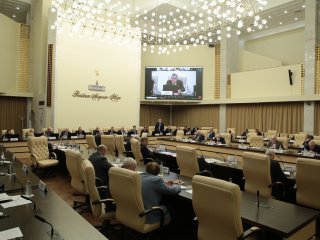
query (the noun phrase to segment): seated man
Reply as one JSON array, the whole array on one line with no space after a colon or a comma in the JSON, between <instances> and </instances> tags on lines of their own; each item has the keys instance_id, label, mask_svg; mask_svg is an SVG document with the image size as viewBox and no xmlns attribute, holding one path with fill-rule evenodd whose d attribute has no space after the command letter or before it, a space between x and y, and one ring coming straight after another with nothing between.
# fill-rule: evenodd
<instances>
[{"instance_id":1,"label":"seated man","mask_svg":"<svg viewBox=\"0 0 320 240\"><path fill-rule=\"evenodd\" d=\"M181 95L181 92L184 92L185 90L183 83L181 80L178 80L178 75L174 73L171 75L171 79L168 80L166 84L163 88L164 91L172 91L173 93L173 95Z\"/></svg>"},{"instance_id":2,"label":"seated man","mask_svg":"<svg viewBox=\"0 0 320 240\"><path fill-rule=\"evenodd\" d=\"M144 160L144 164L147 164L148 162L152 162L152 159L154 159L154 155L153 152L150 151L148 147L148 139L147 137L143 137L142 139L141 137L141 153L142 155Z\"/></svg>"},{"instance_id":3,"label":"seated man","mask_svg":"<svg viewBox=\"0 0 320 240\"><path fill-rule=\"evenodd\" d=\"M248 129L245 129L241 135L241 139L242 138L246 139L247 137L248 132L249 133Z\"/></svg>"},{"instance_id":4,"label":"seated man","mask_svg":"<svg viewBox=\"0 0 320 240\"><path fill-rule=\"evenodd\" d=\"M104 145L100 145L97 147L97 151L89 156L89 160L92 164L94 168L96 177L100 179L100 182L98 182L100 186L108 186L109 182L109 179L108 175L109 169L114 166L113 165L109 163L106 157L107 151L107 147ZM106 192L100 193L100 198L105 198L110 197L110 193L108 189Z\"/></svg>"},{"instance_id":5,"label":"seated man","mask_svg":"<svg viewBox=\"0 0 320 240\"><path fill-rule=\"evenodd\" d=\"M262 134L260 130L259 129L255 129L255 131L257 134L257 136L262 136Z\"/></svg>"},{"instance_id":6,"label":"seated man","mask_svg":"<svg viewBox=\"0 0 320 240\"><path fill-rule=\"evenodd\" d=\"M75 131L75 133L78 137L79 138L84 138L85 136L85 131L81 128L83 127L78 127L78 129L79 130Z\"/></svg>"},{"instance_id":7,"label":"seated man","mask_svg":"<svg viewBox=\"0 0 320 240\"><path fill-rule=\"evenodd\" d=\"M133 127L128 133L129 138L131 135L136 135L138 133L135 125L133 125Z\"/></svg>"},{"instance_id":8,"label":"seated man","mask_svg":"<svg viewBox=\"0 0 320 240\"><path fill-rule=\"evenodd\" d=\"M173 132L171 126L169 126L165 129L164 134L167 135L168 134L169 135L173 135Z\"/></svg>"},{"instance_id":9,"label":"seated man","mask_svg":"<svg viewBox=\"0 0 320 240\"><path fill-rule=\"evenodd\" d=\"M213 128L210 128L208 136L208 139L213 139L215 137L215 133Z\"/></svg>"},{"instance_id":10,"label":"seated man","mask_svg":"<svg viewBox=\"0 0 320 240\"><path fill-rule=\"evenodd\" d=\"M114 127L113 126L109 129L111 130L108 130L107 134L109 135L113 135L118 133L116 132Z\"/></svg>"},{"instance_id":11,"label":"seated man","mask_svg":"<svg viewBox=\"0 0 320 240\"><path fill-rule=\"evenodd\" d=\"M122 165L121 168L129 169L130 170L135 171L137 166L137 164L135 160L133 158L129 157L129 159L128 157Z\"/></svg>"},{"instance_id":12,"label":"seated man","mask_svg":"<svg viewBox=\"0 0 320 240\"><path fill-rule=\"evenodd\" d=\"M315 154L320 154L320 146L315 144L314 140L310 140L312 141L309 141L308 147L307 145L304 149L310 152L317 153Z\"/></svg>"},{"instance_id":13,"label":"seated man","mask_svg":"<svg viewBox=\"0 0 320 240\"><path fill-rule=\"evenodd\" d=\"M127 132L123 126L118 130L117 134L119 135L126 136L127 136Z\"/></svg>"},{"instance_id":14,"label":"seated man","mask_svg":"<svg viewBox=\"0 0 320 240\"><path fill-rule=\"evenodd\" d=\"M274 136L272 136L267 146L268 148L279 149L284 149L284 147L281 141L278 141L276 137Z\"/></svg>"},{"instance_id":15,"label":"seated man","mask_svg":"<svg viewBox=\"0 0 320 240\"><path fill-rule=\"evenodd\" d=\"M70 137L70 132L68 128L65 128L65 130L61 132L59 138L62 139L69 139Z\"/></svg>"},{"instance_id":16,"label":"seated man","mask_svg":"<svg viewBox=\"0 0 320 240\"><path fill-rule=\"evenodd\" d=\"M197 130L194 137L193 136L193 140L198 141L196 142L201 142L205 140L205 136L202 134L200 130Z\"/></svg>"},{"instance_id":17,"label":"seated man","mask_svg":"<svg viewBox=\"0 0 320 240\"><path fill-rule=\"evenodd\" d=\"M314 137L312 135L308 134L306 139L303 144L304 147L307 147L310 141L314 139Z\"/></svg>"},{"instance_id":18,"label":"seated man","mask_svg":"<svg viewBox=\"0 0 320 240\"><path fill-rule=\"evenodd\" d=\"M213 139L214 142L222 144L226 144L225 139L223 137L222 138L220 134L216 134L218 135Z\"/></svg>"},{"instance_id":19,"label":"seated man","mask_svg":"<svg viewBox=\"0 0 320 240\"><path fill-rule=\"evenodd\" d=\"M8 130L10 129L8 129L5 134L4 133L2 137L1 135L1 140L6 141L8 141L15 133L13 129Z\"/></svg>"},{"instance_id":20,"label":"seated man","mask_svg":"<svg viewBox=\"0 0 320 240\"><path fill-rule=\"evenodd\" d=\"M165 206L161 205L161 199L163 194L174 195L172 194L177 194L182 190L178 184L175 184L171 181L166 182L160 177L158 175L160 172L160 165L154 162L149 162L146 167L146 172L141 174L141 190L142 198L145 209L150 209L155 206L159 206L163 209L165 213L165 217L164 222L168 222L170 219L170 215L168 210ZM159 222L160 218L160 212L154 212L147 215L146 218L146 223L151 224Z\"/></svg>"},{"instance_id":21,"label":"seated man","mask_svg":"<svg viewBox=\"0 0 320 240\"><path fill-rule=\"evenodd\" d=\"M142 137L142 133L147 133L148 135L149 132L147 127L145 125L141 131L141 135Z\"/></svg>"},{"instance_id":22,"label":"seated man","mask_svg":"<svg viewBox=\"0 0 320 240\"><path fill-rule=\"evenodd\" d=\"M44 134L46 137L50 137L51 135L51 134L55 133L53 132L51 127L48 127L46 131L45 130Z\"/></svg>"},{"instance_id":23,"label":"seated man","mask_svg":"<svg viewBox=\"0 0 320 240\"><path fill-rule=\"evenodd\" d=\"M94 129L92 134L95 136L98 135L102 135L103 132L102 132L98 126L97 126L95 130Z\"/></svg>"}]
</instances>

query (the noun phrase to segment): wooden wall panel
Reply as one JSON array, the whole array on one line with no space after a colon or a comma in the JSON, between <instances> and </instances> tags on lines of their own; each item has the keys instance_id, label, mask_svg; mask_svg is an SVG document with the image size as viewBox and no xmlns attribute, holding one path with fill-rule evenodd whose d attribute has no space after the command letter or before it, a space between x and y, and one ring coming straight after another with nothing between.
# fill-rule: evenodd
<instances>
[{"instance_id":1,"label":"wooden wall panel","mask_svg":"<svg viewBox=\"0 0 320 240\"><path fill-rule=\"evenodd\" d=\"M144 104L140 105L140 126L154 126L160 117L163 121L165 125L169 125L170 121L170 106L168 105L142 105Z\"/></svg>"}]
</instances>

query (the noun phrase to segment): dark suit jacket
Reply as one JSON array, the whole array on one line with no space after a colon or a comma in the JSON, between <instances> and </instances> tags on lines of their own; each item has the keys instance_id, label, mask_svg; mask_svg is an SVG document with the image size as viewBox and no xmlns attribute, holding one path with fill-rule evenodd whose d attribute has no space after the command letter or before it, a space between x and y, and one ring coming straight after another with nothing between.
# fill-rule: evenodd
<instances>
[{"instance_id":1,"label":"dark suit jacket","mask_svg":"<svg viewBox=\"0 0 320 240\"><path fill-rule=\"evenodd\" d=\"M60 134L59 138L62 139L70 139L71 135L70 136L70 132L62 131Z\"/></svg>"},{"instance_id":2,"label":"dark suit jacket","mask_svg":"<svg viewBox=\"0 0 320 240\"><path fill-rule=\"evenodd\" d=\"M208 139L213 139L215 136L215 132L212 132L208 134Z\"/></svg>"},{"instance_id":3,"label":"dark suit jacket","mask_svg":"<svg viewBox=\"0 0 320 240\"><path fill-rule=\"evenodd\" d=\"M205 138L203 134L199 133L194 137L194 140L198 141L196 142L201 142L205 140Z\"/></svg>"},{"instance_id":4,"label":"dark suit jacket","mask_svg":"<svg viewBox=\"0 0 320 240\"><path fill-rule=\"evenodd\" d=\"M149 147L144 146L146 145L141 144L141 153L143 157L144 161L144 164L148 164L147 163L151 161L146 159L148 158L152 158L153 160L154 156L153 153L147 148Z\"/></svg>"},{"instance_id":5,"label":"dark suit jacket","mask_svg":"<svg viewBox=\"0 0 320 240\"><path fill-rule=\"evenodd\" d=\"M102 180L102 185L108 186L109 180L108 173L110 168L113 167L107 160L106 157L102 156L97 152L96 152L89 156L89 160L90 160L95 170L95 173L96 177Z\"/></svg>"},{"instance_id":6,"label":"dark suit jacket","mask_svg":"<svg viewBox=\"0 0 320 240\"><path fill-rule=\"evenodd\" d=\"M164 125L161 121L161 123L157 122L155 126L155 128L154 132L157 133L162 132L163 134L164 130Z\"/></svg>"},{"instance_id":7,"label":"dark suit jacket","mask_svg":"<svg viewBox=\"0 0 320 240\"><path fill-rule=\"evenodd\" d=\"M271 160L270 163L271 178L273 183L277 182L281 182L285 184L287 182L287 178L283 172L278 161L274 160Z\"/></svg>"},{"instance_id":8,"label":"dark suit jacket","mask_svg":"<svg viewBox=\"0 0 320 240\"><path fill-rule=\"evenodd\" d=\"M320 154L320 146L319 145L315 145L313 150L311 150L315 153ZM311 151L310 147L308 146L310 145L306 146L305 148L307 151Z\"/></svg>"},{"instance_id":9,"label":"dark suit jacket","mask_svg":"<svg viewBox=\"0 0 320 240\"><path fill-rule=\"evenodd\" d=\"M171 80L168 80L166 84L167 85L172 85L172 86L176 85L176 91L173 92L178 92L178 90L181 90L183 93L185 90L182 80L181 82L181 80L177 80L177 81L174 85Z\"/></svg>"},{"instance_id":10,"label":"dark suit jacket","mask_svg":"<svg viewBox=\"0 0 320 240\"><path fill-rule=\"evenodd\" d=\"M119 135L126 136L127 135L127 131L123 130L125 131L120 130L116 133Z\"/></svg>"},{"instance_id":11,"label":"dark suit jacket","mask_svg":"<svg viewBox=\"0 0 320 240\"><path fill-rule=\"evenodd\" d=\"M137 130L131 129L128 133L129 138L131 135L133 135L137 134Z\"/></svg>"},{"instance_id":12,"label":"dark suit jacket","mask_svg":"<svg viewBox=\"0 0 320 240\"><path fill-rule=\"evenodd\" d=\"M172 195L174 194L178 194L181 190L180 186L175 184L171 186L166 185L161 177L152 175L153 174L146 173L142 173L141 176L141 190L142 198L145 209L149 209L155 206L160 206L161 198L162 194ZM160 220L160 216L161 215L156 212L147 215L146 219L146 223L152 224L157 222ZM165 212L165 220L170 219L170 215L166 207L165 206L161 206Z\"/></svg>"},{"instance_id":13,"label":"dark suit jacket","mask_svg":"<svg viewBox=\"0 0 320 240\"><path fill-rule=\"evenodd\" d=\"M85 136L85 131L82 130L82 131L77 130L77 131L74 133L78 136L82 135Z\"/></svg>"},{"instance_id":14,"label":"dark suit jacket","mask_svg":"<svg viewBox=\"0 0 320 240\"><path fill-rule=\"evenodd\" d=\"M222 137L220 137L220 141L217 140L219 139L215 138L212 140L217 143L217 142L220 142L222 144L226 144L225 139Z\"/></svg>"}]
</instances>

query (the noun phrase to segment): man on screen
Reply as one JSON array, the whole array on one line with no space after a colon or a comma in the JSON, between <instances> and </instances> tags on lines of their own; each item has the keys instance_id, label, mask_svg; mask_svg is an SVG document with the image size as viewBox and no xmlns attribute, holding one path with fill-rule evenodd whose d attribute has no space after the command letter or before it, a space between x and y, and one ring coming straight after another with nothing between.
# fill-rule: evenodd
<instances>
[{"instance_id":1,"label":"man on screen","mask_svg":"<svg viewBox=\"0 0 320 240\"><path fill-rule=\"evenodd\" d=\"M174 95L181 94L181 92L184 92L185 90L183 83L181 80L178 80L178 75L174 73L171 75L171 79L168 80L164 88L164 90L172 91Z\"/></svg>"}]
</instances>

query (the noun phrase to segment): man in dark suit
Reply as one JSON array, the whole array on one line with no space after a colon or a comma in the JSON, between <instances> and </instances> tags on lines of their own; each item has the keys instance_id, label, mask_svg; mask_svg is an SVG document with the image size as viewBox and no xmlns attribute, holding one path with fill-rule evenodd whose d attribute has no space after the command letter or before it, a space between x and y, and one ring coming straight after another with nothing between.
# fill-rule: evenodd
<instances>
[{"instance_id":1,"label":"man in dark suit","mask_svg":"<svg viewBox=\"0 0 320 240\"><path fill-rule=\"evenodd\" d=\"M133 127L128 133L129 138L131 135L136 135L138 133L135 125L133 125Z\"/></svg>"},{"instance_id":2,"label":"man in dark suit","mask_svg":"<svg viewBox=\"0 0 320 240\"><path fill-rule=\"evenodd\" d=\"M214 142L222 144L226 144L225 139L223 137L222 138L220 134L216 134L218 135L213 139Z\"/></svg>"},{"instance_id":3,"label":"man in dark suit","mask_svg":"<svg viewBox=\"0 0 320 240\"><path fill-rule=\"evenodd\" d=\"M50 137L50 135L54 133L52 130L52 128L48 127L46 131L45 130L44 134L46 137Z\"/></svg>"},{"instance_id":4,"label":"man in dark suit","mask_svg":"<svg viewBox=\"0 0 320 240\"><path fill-rule=\"evenodd\" d=\"M181 190L180 186L171 181L164 182L164 181L161 177L157 176L160 172L160 165L154 162L149 162L146 167L146 172L141 174L141 190L142 198L145 209L150 209L155 206L160 206L164 210L165 214L165 221L163 222L168 222L170 219L170 215L168 210L165 206L161 205L161 199L163 194L170 195L178 194ZM146 219L146 223L151 224L159 222L160 218L159 212L154 212L147 215Z\"/></svg>"},{"instance_id":5,"label":"man in dark suit","mask_svg":"<svg viewBox=\"0 0 320 240\"><path fill-rule=\"evenodd\" d=\"M70 132L68 128L65 128L65 130L61 132L59 138L62 139L70 139Z\"/></svg>"},{"instance_id":6,"label":"man in dark suit","mask_svg":"<svg viewBox=\"0 0 320 240\"><path fill-rule=\"evenodd\" d=\"M213 128L210 128L210 130L208 134L208 139L213 139L215 137L215 133Z\"/></svg>"},{"instance_id":7,"label":"man in dark suit","mask_svg":"<svg viewBox=\"0 0 320 240\"><path fill-rule=\"evenodd\" d=\"M267 147L269 148L278 149L284 149L284 147L281 141L277 140L278 139L274 136L272 136L269 142Z\"/></svg>"},{"instance_id":8,"label":"man in dark suit","mask_svg":"<svg viewBox=\"0 0 320 240\"><path fill-rule=\"evenodd\" d=\"M315 144L314 140L310 140L312 141L309 141L308 146L305 147L305 150L310 151L308 152L313 152L317 154L320 154L320 146Z\"/></svg>"},{"instance_id":9,"label":"man in dark suit","mask_svg":"<svg viewBox=\"0 0 320 240\"><path fill-rule=\"evenodd\" d=\"M100 179L100 184L104 186L108 186L109 182L109 178L108 175L109 169L114 166L113 165L109 163L106 157L107 151L107 147L104 145L99 145L97 148L97 152L94 153L89 156L89 159L92 164L94 168L96 177ZM110 192L108 191L101 194L99 195L102 197L110 197Z\"/></svg>"},{"instance_id":10,"label":"man in dark suit","mask_svg":"<svg viewBox=\"0 0 320 240\"><path fill-rule=\"evenodd\" d=\"M150 159L154 159L154 155L153 152L150 151L148 147L148 139L147 137L143 137L142 139L141 137L141 144L140 142L141 148L141 153L143 157L144 161L144 164L148 164L146 163L153 161Z\"/></svg>"},{"instance_id":11,"label":"man in dark suit","mask_svg":"<svg viewBox=\"0 0 320 240\"><path fill-rule=\"evenodd\" d=\"M117 134L119 135L126 136L127 136L127 132L123 126L118 130Z\"/></svg>"},{"instance_id":12,"label":"man in dark suit","mask_svg":"<svg viewBox=\"0 0 320 240\"><path fill-rule=\"evenodd\" d=\"M113 126L109 129L111 130L108 130L107 134L109 135L113 135L118 133L116 132L114 127Z\"/></svg>"},{"instance_id":13,"label":"man in dark suit","mask_svg":"<svg viewBox=\"0 0 320 240\"><path fill-rule=\"evenodd\" d=\"M83 127L78 127L78 129L75 133L78 137L79 138L84 138L85 134L85 131L81 128Z\"/></svg>"},{"instance_id":14,"label":"man in dark suit","mask_svg":"<svg viewBox=\"0 0 320 240\"><path fill-rule=\"evenodd\" d=\"M196 140L197 142L201 142L205 140L205 136L202 134L200 130L197 130L194 137L193 136L193 140Z\"/></svg>"},{"instance_id":15,"label":"man in dark suit","mask_svg":"<svg viewBox=\"0 0 320 240\"><path fill-rule=\"evenodd\" d=\"M181 80L178 80L178 75L174 73L174 74L171 75L171 79L167 81L166 85L165 85L167 89L173 90L172 91L175 96L176 95L180 95L182 91L183 93L185 90L183 83Z\"/></svg>"},{"instance_id":16,"label":"man in dark suit","mask_svg":"<svg viewBox=\"0 0 320 240\"><path fill-rule=\"evenodd\" d=\"M102 133L102 132L98 126L97 126L95 130L93 130L93 134L94 136L99 135L103 134Z\"/></svg>"},{"instance_id":17,"label":"man in dark suit","mask_svg":"<svg viewBox=\"0 0 320 240\"><path fill-rule=\"evenodd\" d=\"M157 124L156 122L154 132L156 133L160 133L160 134L164 132L164 123L163 123L161 118L159 118Z\"/></svg>"}]
</instances>

